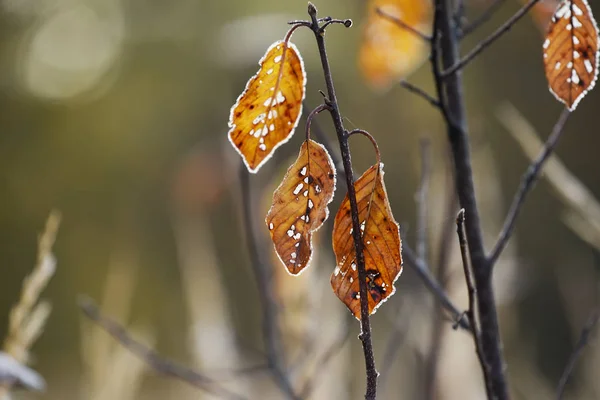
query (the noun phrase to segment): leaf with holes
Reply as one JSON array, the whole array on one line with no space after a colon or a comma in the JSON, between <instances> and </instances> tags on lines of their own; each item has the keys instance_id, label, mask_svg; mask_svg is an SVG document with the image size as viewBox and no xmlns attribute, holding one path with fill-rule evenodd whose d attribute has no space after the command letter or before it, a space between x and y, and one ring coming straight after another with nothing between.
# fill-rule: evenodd
<instances>
[{"instance_id":1,"label":"leaf with holes","mask_svg":"<svg viewBox=\"0 0 600 400\"><path fill-rule=\"evenodd\" d=\"M321 227L328 215L329 211L327 207L332 200L335 189L335 169L329 154L323 146L316 142L309 139L302 144L298 158L286 173L282 183L275 191L273 195L273 202L265 220L277 253L280 259L292 275L297 275L306 267L310 260L312 253L312 245L311 241L312 233Z\"/></svg>"},{"instance_id":2,"label":"leaf with holes","mask_svg":"<svg viewBox=\"0 0 600 400\"><path fill-rule=\"evenodd\" d=\"M256 75L249 80L244 91L238 98L230 113L229 125L230 129L228 135L231 142L243 159L250 172L255 173L272 155L275 150L291 138L300 118L305 91L306 78L302 59L295 45L290 42L278 41L273 44L259 62L260 68Z\"/></svg>"},{"instance_id":3,"label":"leaf with holes","mask_svg":"<svg viewBox=\"0 0 600 400\"><path fill-rule=\"evenodd\" d=\"M546 77L549 83L549 89L559 101L563 102L571 111L575 109L581 99L594 87L598 73L598 29L590 8L585 0L562 0L556 10L548 28L543 46L543 53Z\"/></svg>"},{"instance_id":4,"label":"leaf with holes","mask_svg":"<svg viewBox=\"0 0 600 400\"><path fill-rule=\"evenodd\" d=\"M355 186L367 279L369 314L374 313L379 306L395 293L394 283L402 272L401 241L399 231L399 227L392 214L383 180L383 164L371 166L355 183ZM330 280L333 290L341 301L346 305L356 318L360 320L360 292L350 204L348 196L345 197L335 218L333 232L333 246L337 264Z\"/></svg>"},{"instance_id":5,"label":"leaf with holes","mask_svg":"<svg viewBox=\"0 0 600 400\"><path fill-rule=\"evenodd\" d=\"M426 61L430 50L430 44L421 37L390 20L387 16L393 17L398 19L415 30L427 36L431 36L433 16L431 0L370 0L368 4L367 19L363 29L363 38L358 60L360 70L368 83L375 89L385 89L391 84L405 78ZM387 15L383 16L378 14L377 9Z\"/></svg>"}]
</instances>

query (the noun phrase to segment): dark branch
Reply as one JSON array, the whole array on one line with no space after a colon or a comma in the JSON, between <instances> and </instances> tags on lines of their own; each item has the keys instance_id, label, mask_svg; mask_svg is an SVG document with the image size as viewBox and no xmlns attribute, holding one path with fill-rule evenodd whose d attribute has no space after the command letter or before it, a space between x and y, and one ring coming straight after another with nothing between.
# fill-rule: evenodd
<instances>
[{"instance_id":1,"label":"dark branch","mask_svg":"<svg viewBox=\"0 0 600 400\"><path fill-rule=\"evenodd\" d=\"M464 101L462 77L460 73L452 73L442 83L436 75L436 85L439 93L446 93L447 112L446 117L448 138L453 156L455 183L460 206L466 210L465 231L477 294L477 310L481 336L481 346L485 362L490 368L491 394L495 400L510 400L506 379L499 327L490 269L487 260L483 241L481 225L474 187L470 145L467 130L467 121ZM452 9L453 0L435 0L436 10L434 24L439 31L441 58L444 67L447 71L459 64L459 43L456 33L455 21Z\"/></svg>"},{"instance_id":2,"label":"dark branch","mask_svg":"<svg viewBox=\"0 0 600 400\"><path fill-rule=\"evenodd\" d=\"M277 314L277 302L273 293L272 276L268 261L264 260L264 255L269 254L267 249L260 245L258 239L253 218L254 203L249 180L249 174L244 165L240 165L241 201L243 209L243 218L246 240L252 268L257 282L263 316L262 328L268 366L276 383L289 399L299 400L285 371L282 347Z\"/></svg>"},{"instance_id":3,"label":"dark branch","mask_svg":"<svg viewBox=\"0 0 600 400\"><path fill-rule=\"evenodd\" d=\"M442 77L447 78L463 68L486 49L494 42L502 36L512 28L531 8L537 4L539 0L531 0L518 11L493 33L479 43L463 58L446 67L446 70L442 73Z\"/></svg>"},{"instance_id":4,"label":"dark branch","mask_svg":"<svg viewBox=\"0 0 600 400\"><path fill-rule=\"evenodd\" d=\"M472 275L471 265L468 254L468 244L464 229L465 221L465 210L461 209L458 214L456 221L456 225L459 242L461 256L463 267L468 293L469 307L466 313L469 320L477 354L483 374L486 391L488 399L492 399L491 373L489 364L485 361L479 327L475 317L476 295L476 290Z\"/></svg>"},{"instance_id":5,"label":"dark branch","mask_svg":"<svg viewBox=\"0 0 600 400\"><path fill-rule=\"evenodd\" d=\"M376 400L377 378L378 374L376 370L372 342L368 303L368 293L362 239L361 235L358 208L356 199L351 159L347 133L344 127L338 104L324 39L324 33L319 26L316 7L309 1L308 12L312 21L311 29L313 30L317 43L325 80L330 108L330 112L338 139L345 173L352 218L353 233L360 290L361 320L361 331L360 338L362 343L366 369L367 381L365 399L370 400Z\"/></svg>"},{"instance_id":6,"label":"dark branch","mask_svg":"<svg viewBox=\"0 0 600 400\"><path fill-rule=\"evenodd\" d=\"M521 179L521 183L519 189L514 198L497 241L488 257L488 262L491 269L495 265L502 252L508 243L516 225L516 221L528 194L531 190L539 177L544 164L553 152L562 133L570 112L566 107L560 115L558 120L554 126L552 131L538 157L530 165L528 169Z\"/></svg>"},{"instance_id":7,"label":"dark branch","mask_svg":"<svg viewBox=\"0 0 600 400\"><path fill-rule=\"evenodd\" d=\"M412 267L428 289L438 300L445 309L450 312L453 320L463 329L470 329L470 325L462 313L452 302L439 284L430 274L429 269L426 263L419 259L410 247L405 244L404 243L402 252L404 261L406 261L410 267Z\"/></svg>"},{"instance_id":8,"label":"dark branch","mask_svg":"<svg viewBox=\"0 0 600 400\"><path fill-rule=\"evenodd\" d=\"M414 35L418 38L422 40L427 42L431 42L432 37L425 34L421 32L394 16L387 13L378 7L375 12L380 16L394 23L400 28L405 30Z\"/></svg>"},{"instance_id":9,"label":"dark branch","mask_svg":"<svg viewBox=\"0 0 600 400\"><path fill-rule=\"evenodd\" d=\"M222 398L240 400L245 398L226 389L213 380L189 368L185 367L163 358L154 351L136 340L128 333L126 329L115 321L102 315L95 303L89 298L84 297L79 300L79 306L87 317L96 323L114 338L123 346L142 360L158 373L175 378L211 394L216 395Z\"/></svg>"},{"instance_id":10,"label":"dark branch","mask_svg":"<svg viewBox=\"0 0 600 400\"><path fill-rule=\"evenodd\" d=\"M583 350L587 344L590 336L595 326L598 322L600 318L600 309L595 309L588 319L581 333L578 341L569 359L558 384L557 393L557 400L562 400L566 386L573 372L577 361L581 355Z\"/></svg>"}]
</instances>

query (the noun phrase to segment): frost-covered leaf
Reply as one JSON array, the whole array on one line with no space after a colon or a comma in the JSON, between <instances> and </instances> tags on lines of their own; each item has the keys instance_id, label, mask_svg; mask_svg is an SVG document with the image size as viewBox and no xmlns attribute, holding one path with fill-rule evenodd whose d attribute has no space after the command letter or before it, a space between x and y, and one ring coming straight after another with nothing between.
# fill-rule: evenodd
<instances>
[{"instance_id":1,"label":"frost-covered leaf","mask_svg":"<svg viewBox=\"0 0 600 400\"><path fill-rule=\"evenodd\" d=\"M394 283L400 275L402 270L401 243L399 232L399 227L392 214L383 180L383 164L371 166L355 183L356 197L358 207L360 226L364 252L365 268L367 275L369 315L374 313L378 307L392 295L395 291ZM331 285L338 298L347 306L357 319L360 319L360 292L356 259L350 203L347 195L342 203L334 221L333 238L333 247L337 264L331 278Z\"/></svg>"},{"instance_id":2,"label":"frost-covered leaf","mask_svg":"<svg viewBox=\"0 0 600 400\"><path fill-rule=\"evenodd\" d=\"M249 80L244 91L239 97L231 110L229 124L230 130L228 134L230 141L242 157L250 172L256 172L272 155L275 149L290 139L300 119L305 91L306 78L302 59L296 47L290 42L278 41L273 44L259 62L260 68L256 75Z\"/></svg>"},{"instance_id":3,"label":"frost-covered leaf","mask_svg":"<svg viewBox=\"0 0 600 400\"><path fill-rule=\"evenodd\" d=\"M594 87L598 73L598 27L586 0L562 0L557 8L547 31L543 47L543 52L545 71L550 90L558 100L564 103L571 111L575 109L581 99Z\"/></svg>"},{"instance_id":4,"label":"frost-covered leaf","mask_svg":"<svg viewBox=\"0 0 600 400\"><path fill-rule=\"evenodd\" d=\"M321 144L309 139L302 144L298 158L290 167L286 173L281 184L275 191L273 195L273 202L265 220L277 253L280 259L291 274L295 275L300 273L309 263L312 253L311 237L313 232L319 229L328 216L329 211L327 206L331 202L335 188L335 169L332 161L327 151Z\"/></svg>"}]
</instances>

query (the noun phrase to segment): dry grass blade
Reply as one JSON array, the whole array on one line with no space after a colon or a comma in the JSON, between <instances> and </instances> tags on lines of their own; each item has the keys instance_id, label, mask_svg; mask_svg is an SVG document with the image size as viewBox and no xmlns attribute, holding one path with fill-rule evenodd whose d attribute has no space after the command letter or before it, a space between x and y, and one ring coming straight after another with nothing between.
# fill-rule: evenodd
<instances>
[{"instance_id":1,"label":"dry grass blade","mask_svg":"<svg viewBox=\"0 0 600 400\"><path fill-rule=\"evenodd\" d=\"M281 184L275 191L273 195L273 202L265 220L267 225L278 256L291 274L295 275L300 273L308 264L312 255L312 245L311 241L312 233L321 227L328 216L329 211L327 207L332 200L336 182L334 165L326 149L318 143L309 139L301 145L300 153L297 159L288 170Z\"/></svg>"},{"instance_id":2,"label":"dry grass blade","mask_svg":"<svg viewBox=\"0 0 600 400\"><path fill-rule=\"evenodd\" d=\"M565 223L583 239L595 248L600 250L600 203L583 183L569 171L556 155L550 155L545 165L543 175L568 207L567 211L563 216ZM534 160L543 144L534 128L512 105L508 104L498 110L498 119L507 129L523 150L530 160Z\"/></svg>"},{"instance_id":3,"label":"dry grass blade","mask_svg":"<svg viewBox=\"0 0 600 400\"><path fill-rule=\"evenodd\" d=\"M37 261L32 273L24 279L20 300L10 311L9 319L8 334L4 342L4 351L19 363L27 364L29 356L29 349L41 334L51 310L50 303L43 301L38 301L40 295L55 272L56 260L52 252L52 247L54 243L60 222L60 214L53 210L48 219L44 231L39 239ZM0 387L0 399L4 399L10 389L11 384L5 384Z\"/></svg>"},{"instance_id":4,"label":"dry grass blade","mask_svg":"<svg viewBox=\"0 0 600 400\"><path fill-rule=\"evenodd\" d=\"M379 306L395 292L394 284L402 270L401 243L398 224L393 218L383 180L383 164L371 166L355 183L356 197L358 208L367 277L369 314L374 313ZM355 250L352 233L352 225L350 203L347 195L342 203L334 221L333 238L333 244L337 265L331 277L331 285L338 298L347 306L357 319L360 319L360 293Z\"/></svg>"},{"instance_id":5,"label":"dry grass blade","mask_svg":"<svg viewBox=\"0 0 600 400\"><path fill-rule=\"evenodd\" d=\"M231 110L229 122L230 130L228 134L230 140L234 147L242 157L249 171L255 173L272 155L276 148L288 141L294 132L300 118L302 110L302 104L305 94L306 77L302 59L295 45L288 41L276 41L268 50L259 62L260 68L256 75L250 79L244 91L238 98Z\"/></svg>"},{"instance_id":6,"label":"dry grass blade","mask_svg":"<svg viewBox=\"0 0 600 400\"><path fill-rule=\"evenodd\" d=\"M563 0L556 9L548 28L543 46L545 71L550 90L558 100L564 103L571 111L575 109L580 100L594 87L598 72L598 45L599 41L597 25L590 8L586 0Z\"/></svg>"}]
</instances>

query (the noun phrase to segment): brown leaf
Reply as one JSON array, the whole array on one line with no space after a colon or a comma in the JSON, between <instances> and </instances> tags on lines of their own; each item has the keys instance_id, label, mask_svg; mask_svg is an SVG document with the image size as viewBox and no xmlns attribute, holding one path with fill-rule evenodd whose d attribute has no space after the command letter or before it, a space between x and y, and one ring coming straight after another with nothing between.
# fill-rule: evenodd
<instances>
[{"instance_id":1,"label":"brown leaf","mask_svg":"<svg viewBox=\"0 0 600 400\"><path fill-rule=\"evenodd\" d=\"M265 220L277 253L280 259L291 274L295 275L300 273L309 263L312 253L311 237L313 232L320 228L327 217L329 212L327 205L331 202L335 188L335 169L332 161L326 149L318 143L309 139L302 144L298 158L287 171L282 183L275 191L273 195L273 202Z\"/></svg>"},{"instance_id":2,"label":"brown leaf","mask_svg":"<svg viewBox=\"0 0 600 400\"><path fill-rule=\"evenodd\" d=\"M383 180L383 164L371 166L355 183L356 197L358 206L365 261L365 268L367 275L369 315L374 313L378 307L392 295L395 291L394 283L400 275L402 270L401 243L399 232L399 227L392 214ZM360 319L360 293L355 248L352 234L353 230L350 203L347 195L335 217L333 232L333 244L337 265L331 277L331 285L338 298L347 306L357 319Z\"/></svg>"},{"instance_id":3,"label":"brown leaf","mask_svg":"<svg viewBox=\"0 0 600 400\"><path fill-rule=\"evenodd\" d=\"M564 103L571 111L575 109L580 100L594 87L598 72L598 29L590 8L585 0L563 0L556 9L547 31L545 41L543 45L545 70L550 90L558 100Z\"/></svg>"},{"instance_id":4,"label":"brown leaf","mask_svg":"<svg viewBox=\"0 0 600 400\"><path fill-rule=\"evenodd\" d=\"M275 149L290 139L300 119L305 91L306 78L303 62L295 45L290 42L277 41L273 44L259 62L260 68L256 75L249 80L244 91L238 98L236 103L231 110L229 124L230 130L228 135L231 142L242 157L250 172L255 173L272 155Z\"/></svg>"},{"instance_id":5,"label":"brown leaf","mask_svg":"<svg viewBox=\"0 0 600 400\"><path fill-rule=\"evenodd\" d=\"M370 0L368 4L368 16L364 26L362 44L360 49L358 62L360 70L368 83L376 89L385 89L391 84L405 78L420 66L427 59L430 49L430 44L413 33L377 13L378 8L385 14L399 19L409 26L426 35L431 35L433 17L431 0Z\"/></svg>"}]
</instances>

